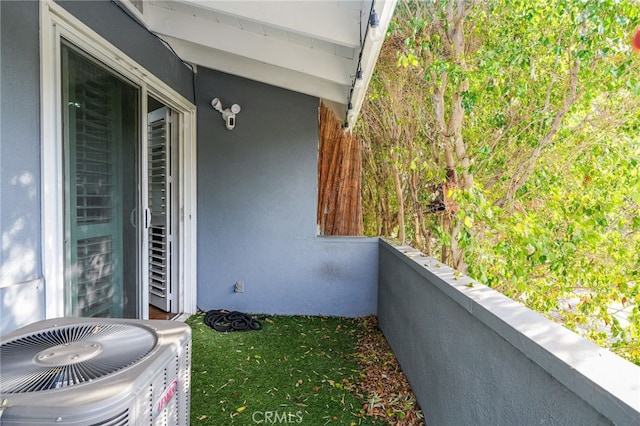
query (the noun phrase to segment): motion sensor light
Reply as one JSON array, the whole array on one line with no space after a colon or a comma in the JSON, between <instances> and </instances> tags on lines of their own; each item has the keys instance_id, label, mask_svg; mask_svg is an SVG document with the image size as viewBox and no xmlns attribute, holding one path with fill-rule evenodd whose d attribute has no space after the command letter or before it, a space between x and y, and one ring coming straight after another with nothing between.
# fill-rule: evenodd
<instances>
[{"instance_id":1,"label":"motion sensor light","mask_svg":"<svg viewBox=\"0 0 640 426\"><path fill-rule=\"evenodd\" d=\"M234 104L229 108L223 109L222 103L218 98L214 98L211 102L212 107L217 111L221 113L222 117L225 122L225 125L228 130L232 130L235 128L236 120L236 114L240 113L241 108L238 104Z\"/></svg>"}]
</instances>

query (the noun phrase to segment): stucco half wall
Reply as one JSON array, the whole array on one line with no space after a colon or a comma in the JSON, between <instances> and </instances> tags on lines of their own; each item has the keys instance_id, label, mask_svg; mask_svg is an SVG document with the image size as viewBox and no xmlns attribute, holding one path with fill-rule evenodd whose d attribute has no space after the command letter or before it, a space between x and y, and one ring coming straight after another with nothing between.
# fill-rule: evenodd
<instances>
[{"instance_id":1,"label":"stucco half wall","mask_svg":"<svg viewBox=\"0 0 640 426\"><path fill-rule=\"evenodd\" d=\"M411 384L429 425L638 425L640 417L640 368L499 293L406 246L395 247L381 240L380 245L378 318L383 331Z\"/></svg>"},{"instance_id":2,"label":"stucco half wall","mask_svg":"<svg viewBox=\"0 0 640 426\"><path fill-rule=\"evenodd\" d=\"M198 307L203 310L220 308L260 313L337 315L356 316L376 313L378 238L350 237L323 237L317 235L316 208L317 204L318 119L319 99L235 76L199 67L197 75L198 139ZM212 98L220 98L224 109L237 102L241 108L234 131L227 130L220 114L211 107ZM234 293L235 282L243 282L244 292Z\"/></svg>"}]
</instances>

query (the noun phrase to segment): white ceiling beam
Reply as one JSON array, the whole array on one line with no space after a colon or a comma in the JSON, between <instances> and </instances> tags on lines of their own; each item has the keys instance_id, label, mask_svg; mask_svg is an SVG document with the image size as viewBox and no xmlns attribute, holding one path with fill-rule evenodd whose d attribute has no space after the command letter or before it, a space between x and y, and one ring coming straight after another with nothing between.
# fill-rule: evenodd
<instances>
[{"instance_id":1,"label":"white ceiling beam","mask_svg":"<svg viewBox=\"0 0 640 426\"><path fill-rule=\"evenodd\" d=\"M363 7L364 0L323 1L295 0L282 1L270 0L225 1L197 0L181 0L182 2L215 12L218 12L281 29L294 32L318 39L355 48L359 46L360 38L359 30L360 12ZM363 16L362 20L367 20L369 16Z\"/></svg>"},{"instance_id":2,"label":"white ceiling beam","mask_svg":"<svg viewBox=\"0 0 640 426\"><path fill-rule=\"evenodd\" d=\"M334 83L318 77L311 77L306 74L292 70L279 68L269 64L225 52L219 51L200 45L179 39L163 36L181 58L185 61L195 63L201 66L279 87L317 97L331 100L340 104L345 104L350 86Z\"/></svg>"},{"instance_id":3,"label":"white ceiling beam","mask_svg":"<svg viewBox=\"0 0 640 426\"><path fill-rule=\"evenodd\" d=\"M309 48L301 45L239 29L212 21L157 7L145 7L144 16L151 30L157 33L177 39L188 40L201 45L238 56L243 56L281 68L295 71L342 85L349 85L351 76L355 71L357 58L351 59L338 56L319 49ZM193 61L201 64L203 58Z\"/></svg>"}]
</instances>

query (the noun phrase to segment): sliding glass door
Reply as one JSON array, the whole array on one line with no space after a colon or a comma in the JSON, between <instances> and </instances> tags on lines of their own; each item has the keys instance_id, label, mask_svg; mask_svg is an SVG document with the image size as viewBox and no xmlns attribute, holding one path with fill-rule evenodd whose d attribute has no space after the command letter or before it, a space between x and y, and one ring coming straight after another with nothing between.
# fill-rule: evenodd
<instances>
[{"instance_id":1,"label":"sliding glass door","mask_svg":"<svg viewBox=\"0 0 640 426\"><path fill-rule=\"evenodd\" d=\"M139 242L135 228L135 214L139 198L137 189L138 163L138 89L117 77L69 46L62 45L63 117L65 212L64 222L65 234L65 314L70 316L123 317L135 316L137 311L138 275L136 267Z\"/></svg>"},{"instance_id":2,"label":"sliding glass door","mask_svg":"<svg viewBox=\"0 0 640 426\"><path fill-rule=\"evenodd\" d=\"M177 167L174 143L177 126L174 112L153 98L143 99L140 89L79 50L64 43L61 50L64 206L64 260L65 312L66 316L133 318L140 317L144 311L142 303L147 301L164 311L176 312L177 276L176 207L173 175ZM150 112L143 118L142 103ZM144 138L140 128L147 128Z\"/></svg>"}]
</instances>

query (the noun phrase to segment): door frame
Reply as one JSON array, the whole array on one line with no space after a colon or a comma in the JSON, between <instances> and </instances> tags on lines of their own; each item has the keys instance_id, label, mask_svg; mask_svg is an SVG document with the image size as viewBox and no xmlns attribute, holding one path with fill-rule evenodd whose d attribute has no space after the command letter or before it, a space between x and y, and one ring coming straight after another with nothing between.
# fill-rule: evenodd
<instances>
[{"instance_id":1,"label":"door frame","mask_svg":"<svg viewBox=\"0 0 640 426\"><path fill-rule=\"evenodd\" d=\"M140 139L146 148L146 136L147 97L152 96L174 110L178 121L179 191L178 209L179 213L178 308L180 313L195 313L197 309L197 256L196 127L196 107L188 100L54 2L49 0L40 2L41 129L42 133L41 169L42 197L42 256L46 303L45 310L46 319L64 316L64 198L60 58L61 37L83 50L129 80L140 88ZM141 318L148 318L148 282L143 282L139 299L139 313ZM140 193L143 200L148 195L144 186ZM142 150L142 161L146 161L146 152Z\"/></svg>"}]
</instances>

